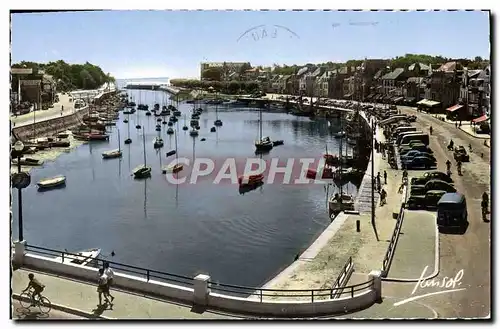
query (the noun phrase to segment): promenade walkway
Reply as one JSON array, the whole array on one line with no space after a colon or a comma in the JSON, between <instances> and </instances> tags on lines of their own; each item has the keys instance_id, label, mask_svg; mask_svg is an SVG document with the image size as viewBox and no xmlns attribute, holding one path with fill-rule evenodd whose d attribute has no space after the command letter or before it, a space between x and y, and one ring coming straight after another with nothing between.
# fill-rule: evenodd
<instances>
[{"instance_id":1,"label":"promenade walkway","mask_svg":"<svg viewBox=\"0 0 500 329\"><path fill-rule=\"evenodd\" d=\"M79 310L72 312L85 314L89 318L100 316L105 318L116 319L238 319L238 317L207 311L201 314L192 311L190 306L183 305L163 300L155 299L121 291L111 290L111 294L115 297L112 308L108 307L104 309L97 307L98 301L97 289L96 285L52 275L44 274L26 269L18 269L12 273L12 290L14 294L20 294L28 283L28 273L34 273L36 278L46 286L43 294L54 304L62 305L66 307L66 312L71 313L72 309Z\"/></svg>"},{"instance_id":2,"label":"promenade walkway","mask_svg":"<svg viewBox=\"0 0 500 329\"><path fill-rule=\"evenodd\" d=\"M74 107L74 93L69 93L72 95L58 93L59 101L53 104L53 107L46 110L40 110L35 112L31 112L23 115L10 117L13 127L19 127L32 124L34 122L39 122L73 114L75 110ZM74 92L80 95L82 99L86 99L87 94L96 96L102 92L106 92L108 88L107 83L99 89L95 90L85 90ZM108 90L112 91L116 88L112 84Z\"/></svg>"}]
</instances>

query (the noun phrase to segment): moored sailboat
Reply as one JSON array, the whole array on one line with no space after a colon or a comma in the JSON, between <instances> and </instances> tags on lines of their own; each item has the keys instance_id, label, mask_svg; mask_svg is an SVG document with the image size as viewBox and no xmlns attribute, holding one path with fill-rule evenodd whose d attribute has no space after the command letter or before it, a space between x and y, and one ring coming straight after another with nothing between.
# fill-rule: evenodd
<instances>
[{"instance_id":1,"label":"moored sailboat","mask_svg":"<svg viewBox=\"0 0 500 329\"><path fill-rule=\"evenodd\" d=\"M111 150L103 152L102 155L103 159L119 158L123 155L122 154L120 146L120 132L118 129L118 149Z\"/></svg>"},{"instance_id":2,"label":"moored sailboat","mask_svg":"<svg viewBox=\"0 0 500 329\"><path fill-rule=\"evenodd\" d=\"M145 133L143 128L143 148L144 160L144 164L140 165L135 168L134 169L132 173L134 177L134 178L138 179L150 177L151 173L151 167L147 166L146 161L146 157L145 138Z\"/></svg>"}]
</instances>

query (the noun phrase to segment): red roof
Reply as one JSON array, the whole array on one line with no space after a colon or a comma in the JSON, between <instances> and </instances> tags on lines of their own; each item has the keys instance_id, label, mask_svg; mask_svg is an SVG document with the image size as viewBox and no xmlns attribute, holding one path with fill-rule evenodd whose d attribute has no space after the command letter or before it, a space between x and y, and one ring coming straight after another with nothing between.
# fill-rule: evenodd
<instances>
[{"instance_id":1,"label":"red roof","mask_svg":"<svg viewBox=\"0 0 500 329\"><path fill-rule=\"evenodd\" d=\"M456 104L458 105L455 105L451 107L447 108L447 112L448 111L452 112L457 110L463 107L463 105Z\"/></svg>"},{"instance_id":2,"label":"red roof","mask_svg":"<svg viewBox=\"0 0 500 329\"><path fill-rule=\"evenodd\" d=\"M481 115L483 116L473 119L473 123L474 122L476 123L485 121L489 119L486 115Z\"/></svg>"}]
</instances>

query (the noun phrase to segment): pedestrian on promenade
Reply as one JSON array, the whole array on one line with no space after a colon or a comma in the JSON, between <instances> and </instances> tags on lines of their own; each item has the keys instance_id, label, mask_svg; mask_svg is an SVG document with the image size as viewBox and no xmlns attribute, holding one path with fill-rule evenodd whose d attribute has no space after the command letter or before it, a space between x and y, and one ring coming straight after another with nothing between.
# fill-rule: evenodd
<instances>
[{"instance_id":1,"label":"pedestrian on promenade","mask_svg":"<svg viewBox=\"0 0 500 329\"><path fill-rule=\"evenodd\" d=\"M381 176L380 172L378 172L376 177L377 183L377 185L380 185L381 183Z\"/></svg>"},{"instance_id":2,"label":"pedestrian on promenade","mask_svg":"<svg viewBox=\"0 0 500 329\"><path fill-rule=\"evenodd\" d=\"M458 128L458 123L459 122L455 121L455 127Z\"/></svg>"},{"instance_id":3,"label":"pedestrian on promenade","mask_svg":"<svg viewBox=\"0 0 500 329\"><path fill-rule=\"evenodd\" d=\"M403 173L402 180L403 182L406 178L407 181L408 173L405 167L404 168Z\"/></svg>"},{"instance_id":4,"label":"pedestrian on promenade","mask_svg":"<svg viewBox=\"0 0 500 329\"><path fill-rule=\"evenodd\" d=\"M98 307L102 306L102 295L104 295L105 301L111 305L112 305L108 298L107 289L107 278L105 274L103 269L99 269L99 274L97 291L98 293L99 302Z\"/></svg>"},{"instance_id":5,"label":"pedestrian on promenade","mask_svg":"<svg viewBox=\"0 0 500 329\"><path fill-rule=\"evenodd\" d=\"M384 169L384 184L387 184L387 173Z\"/></svg>"},{"instance_id":6,"label":"pedestrian on promenade","mask_svg":"<svg viewBox=\"0 0 500 329\"><path fill-rule=\"evenodd\" d=\"M386 189L382 189L380 193L380 206L382 206L386 204L386 198L387 194L385 190Z\"/></svg>"},{"instance_id":7,"label":"pedestrian on promenade","mask_svg":"<svg viewBox=\"0 0 500 329\"><path fill-rule=\"evenodd\" d=\"M109 267L109 263L107 262L103 263L104 273L106 275L107 279L107 293L110 298L112 303L114 300L114 295L113 297L110 293L110 287L112 286L113 282L114 274L113 270Z\"/></svg>"}]
</instances>

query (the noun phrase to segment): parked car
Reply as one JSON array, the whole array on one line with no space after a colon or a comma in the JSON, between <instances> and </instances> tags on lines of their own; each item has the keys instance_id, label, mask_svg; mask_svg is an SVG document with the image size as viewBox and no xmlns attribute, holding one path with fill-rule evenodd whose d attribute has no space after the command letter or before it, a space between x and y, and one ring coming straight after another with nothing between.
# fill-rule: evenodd
<instances>
[{"instance_id":1,"label":"parked car","mask_svg":"<svg viewBox=\"0 0 500 329\"><path fill-rule=\"evenodd\" d=\"M427 159L430 164L428 165L432 166L432 163L435 167L437 164L437 162L434 156L430 154L425 153L421 153L417 155L418 156L403 158L401 160L402 164L404 164L406 165L413 161L413 159L418 158L423 158ZM425 167L425 165L422 166Z\"/></svg>"},{"instance_id":2,"label":"parked car","mask_svg":"<svg viewBox=\"0 0 500 329\"><path fill-rule=\"evenodd\" d=\"M403 155L400 156L402 162L403 161L408 161L413 158L419 156L424 156L429 157L435 159L435 158L432 154L425 152L424 152L417 150L412 150L407 153Z\"/></svg>"},{"instance_id":3,"label":"parked car","mask_svg":"<svg viewBox=\"0 0 500 329\"><path fill-rule=\"evenodd\" d=\"M423 168L428 169L432 167L436 167L437 163L436 161L430 158L422 156L418 156L409 161L403 163L405 164L406 169L412 169Z\"/></svg>"},{"instance_id":4,"label":"parked car","mask_svg":"<svg viewBox=\"0 0 500 329\"><path fill-rule=\"evenodd\" d=\"M435 190L442 190L448 192L456 192L456 188L452 185L449 183L439 180L436 179L428 181L425 185L411 185L410 190L410 194L413 195L425 195L428 191Z\"/></svg>"},{"instance_id":5,"label":"parked car","mask_svg":"<svg viewBox=\"0 0 500 329\"><path fill-rule=\"evenodd\" d=\"M437 171L431 171L424 173L422 176L418 177L413 177L411 180L411 184L414 185L425 185L428 181L433 180L439 180L444 181L451 184L453 183L453 179L443 172Z\"/></svg>"},{"instance_id":6,"label":"parked car","mask_svg":"<svg viewBox=\"0 0 500 329\"><path fill-rule=\"evenodd\" d=\"M406 204L406 208L410 210L417 210L424 209L425 207L425 195L410 195L408 199Z\"/></svg>"},{"instance_id":7,"label":"parked car","mask_svg":"<svg viewBox=\"0 0 500 329\"><path fill-rule=\"evenodd\" d=\"M431 190L426 192L425 197L425 205L428 210L429 208L433 209L437 208L437 205L442 196L448 192L444 190Z\"/></svg>"},{"instance_id":8,"label":"parked car","mask_svg":"<svg viewBox=\"0 0 500 329\"><path fill-rule=\"evenodd\" d=\"M411 142L407 144L403 144L399 145L398 150L410 149L417 145L422 145L426 146L425 144L418 141L411 141Z\"/></svg>"},{"instance_id":9,"label":"parked car","mask_svg":"<svg viewBox=\"0 0 500 329\"><path fill-rule=\"evenodd\" d=\"M430 154L433 154L433 151L429 147L424 144L420 143L417 143L412 146L413 147L404 148L399 152L400 156L405 155L410 151L419 151Z\"/></svg>"}]
</instances>

